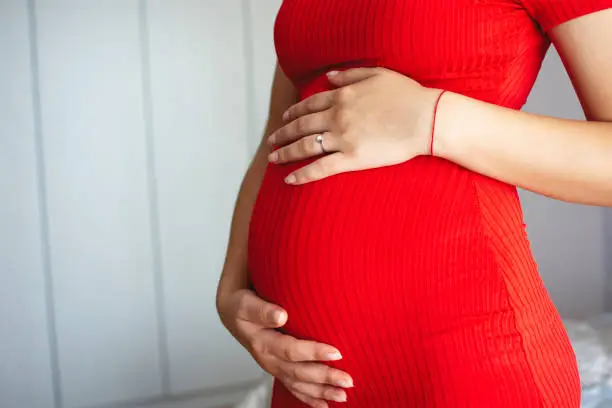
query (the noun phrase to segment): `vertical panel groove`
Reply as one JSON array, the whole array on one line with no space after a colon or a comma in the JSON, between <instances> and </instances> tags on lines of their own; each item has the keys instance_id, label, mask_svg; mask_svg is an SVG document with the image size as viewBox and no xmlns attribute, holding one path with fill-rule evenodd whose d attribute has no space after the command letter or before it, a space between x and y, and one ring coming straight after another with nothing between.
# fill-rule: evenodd
<instances>
[{"instance_id":1,"label":"vertical panel groove","mask_svg":"<svg viewBox=\"0 0 612 408\"><path fill-rule=\"evenodd\" d=\"M153 108L151 81L150 46L147 0L139 0L139 23L141 47L141 60L143 82L142 86L143 94L143 109L145 132L145 143L146 147L148 188L150 208L151 242L152 246L156 312L158 333L158 346L161 374L161 389L164 396L170 395L172 390L170 374L170 368L167 326L165 314L165 296L160 229L158 196L157 191L157 176L154 143Z\"/></svg>"},{"instance_id":2,"label":"vertical panel groove","mask_svg":"<svg viewBox=\"0 0 612 408\"><path fill-rule=\"evenodd\" d=\"M50 251L51 245L49 235L49 219L47 205L47 190L45 172L45 160L43 143L39 68L36 11L36 0L27 0L29 33L33 120L34 124L36 177L39 209L39 220L41 232L41 255L45 289L46 318L48 334L48 343L50 359L54 408L63 408L63 396L61 384L61 371L59 362L58 341L56 322L55 297L53 276Z\"/></svg>"},{"instance_id":3,"label":"vertical panel groove","mask_svg":"<svg viewBox=\"0 0 612 408\"><path fill-rule=\"evenodd\" d=\"M252 13L251 11L250 0L242 0L242 10L243 22L242 26L243 32L243 46L245 65L246 88L247 114L247 130L246 134L247 140L247 157L251 157L257 149L259 141L255 142L254 134L256 126L255 99L254 50L253 38Z\"/></svg>"}]
</instances>

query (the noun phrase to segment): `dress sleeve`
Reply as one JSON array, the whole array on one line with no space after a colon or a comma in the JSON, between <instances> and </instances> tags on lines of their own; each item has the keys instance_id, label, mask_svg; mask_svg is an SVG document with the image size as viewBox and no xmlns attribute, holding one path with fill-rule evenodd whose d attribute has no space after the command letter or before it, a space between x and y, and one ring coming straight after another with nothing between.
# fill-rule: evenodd
<instances>
[{"instance_id":1,"label":"dress sleeve","mask_svg":"<svg viewBox=\"0 0 612 408\"><path fill-rule=\"evenodd\" d=\"M612 0L520 0L526 10L531 16L540 26L544 32L546 32L560 24L575 18L606 9L612 8Z\"/></svg>"}]
</instances>

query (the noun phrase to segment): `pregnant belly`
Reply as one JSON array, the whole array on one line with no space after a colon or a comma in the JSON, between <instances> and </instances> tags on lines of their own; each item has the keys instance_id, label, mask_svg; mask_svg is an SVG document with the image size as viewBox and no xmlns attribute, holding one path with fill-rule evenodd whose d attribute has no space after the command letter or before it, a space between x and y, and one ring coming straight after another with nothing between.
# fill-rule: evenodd
<instances>
[{"instance_id":1,"label":"pregnant belly","mask_svg":"<svg viewBox=\"0 0 612 408\"><path fill-rule=\"evenodd\" d=\"M462 302L462 312L474 316L489 311L483 310L482 293L499 294L502 283L495 255L490 249L483 228L483 215L474 184L481 182L494 186L497 203L499 217L515 220L515 233L523 227L516 190L505 184L486 179L448 161L429 157L419 157L399 165L342 174L301 186L286 185L283 180L288 173L303 164L268 166L251 219L249 238L249 272L255 289L261 297L287 308L290 318L285 329L302 338L320 338L322 325L336 323L333 318L341 312L347 318L386 319L393 309L405 318L418 319L423 308L431 302L451 308L456 301ZM452 318L453 311L436 306L444 319ZM488 303L485 308L504 308L503 303ZM324 315L312 315L322 307L329 311ZM530 257L523 249L524 254L514 253L513 257Z\"/></svg>"},{"instance_id":2,"label":"pregnant belly","mask_svg":"<svg viewBox=\"0 0 612 408\"><path fill-rule=\"evenodd\" d=\"M476 368L463 360L469 353L440 353L440 349L468 349L486 337L489 342L477 359L491 362L491 380L508 367L497 357L522 353L520 339L512 323L513 315L497 257L483 228L483 210L476 191L480 182L496 194L498 216L509 220L510 236L523 237L519 202L514 188L485 178L445 160L428 157L420 157L399 165L342 174L302 186L285 185L283 178L299 165L283 166L269 165L252 215L249 236L249 271L254 289L262 298L286 308L289 318L282 330L300 339L310 339L337 346L345 358L333 364L351 373L357 381L372 381L373 376L388 375L422 376L432 375L433 359L449 358L459 366ZM528 246L522 241L511 255L523 265L532 265ZM534 267L528 267L535 286L540 284ZM445 378L457 384L462 378Z\"/></svg>"}]
</instances>

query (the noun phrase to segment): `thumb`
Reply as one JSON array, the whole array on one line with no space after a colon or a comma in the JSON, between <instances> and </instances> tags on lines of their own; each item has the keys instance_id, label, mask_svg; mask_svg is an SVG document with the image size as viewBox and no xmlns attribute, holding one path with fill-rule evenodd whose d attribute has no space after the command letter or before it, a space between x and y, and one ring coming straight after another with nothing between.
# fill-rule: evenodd
<instances>
[{"instance_id":1,"label":"thumb","mask_svg":"<svg viewBox=\"0 0 612 408\"><path fill-rule=\"evenodd\" d=\"M353 84L364 80L372 77L380 73L380 68L363 68L353 68L342 71L331 71L327 73L327 77L331 83L339 87Z\"/></svg>"},{"instance_id":2,"label":"thumb","mask_svg":"<svg viewBox=\"0 0 612 408\"><path fill-rule=\"evenodd\" d=\"M238 317L242 319L261 326L271 328L277 328L283 326L287 320L287 312L279 306L264 300L251 291L246 291L238 303Z\"/></svg>"}]
</instances>

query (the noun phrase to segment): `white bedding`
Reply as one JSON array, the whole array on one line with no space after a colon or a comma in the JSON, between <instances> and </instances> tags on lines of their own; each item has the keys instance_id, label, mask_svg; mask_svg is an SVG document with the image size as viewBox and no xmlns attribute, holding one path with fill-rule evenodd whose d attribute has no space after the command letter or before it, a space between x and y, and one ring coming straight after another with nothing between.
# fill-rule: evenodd
<instances>
[{"instance_id":1,"label":"white bedding","mask_svg":"<svg viewBox=\"0 0 612 408\"><path fill-rule=\"evenodd\" d=\"M588 321L566 320L564 322L573 345L578 361L583 391L583 399L582 408L612 408L612 314L597 317ZM269 408L270 404L272 385L272 377L264 376L258 385L252 389L242 402L234 408Z\"/></svg>"}]
</instances>

